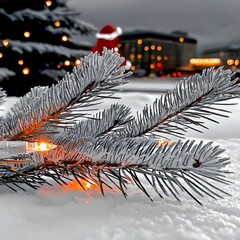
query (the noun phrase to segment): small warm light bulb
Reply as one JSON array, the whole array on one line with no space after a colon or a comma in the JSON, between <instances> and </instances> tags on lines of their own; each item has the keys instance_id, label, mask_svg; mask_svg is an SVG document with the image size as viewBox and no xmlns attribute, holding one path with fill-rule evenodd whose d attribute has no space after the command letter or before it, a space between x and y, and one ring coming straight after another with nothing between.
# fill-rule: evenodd
<instances>
[{"instance_id":1,"label":"small warm light bulb","mask_svg":"<svg viewBox=\"0 0 240 240\"><path fill-rule=\"evenodd\" d=\"M70 64L71 64L69 60L65 60L67 61L64 61L64 65L66 66L70 66Z\"/></svg>"},{"instance_id":2,"label":"small warm light bulb","mask_svg":"<svg viewBox=\"0 0 240 240\"><path fill-rule=\"evenodd\" d=\"M118 47L115 47L114 50L116 52L118 52Z\"/></svg>"},{"instance_id":3,"label":"small warm light bulb","mask_svg":"<svg viewBox=\"0 0 240 240\"><path fill-rule=\"evenodd\" d=\"M52 5L52 1L49 0L45 2L48 7Z\"/></svg>"},{"instance_id":4,"label":"small warm light bulb","mask_svg":"<svg viewBox=\"0 0 240 240\"><path fill-rule=\"evenodd\" d=\"M135 66L131 66L131 70L133 71L137 68Z\"/></svg>"},{"instance_id":5,"label":"small warm light bulb","mask_svg":"<svg viewBox=\"0 0 240 240\"><path fill-rule=\"evenodd\" d=\"M61 64L58 64L57 67L58 69L61 68Z\"/></svg>"},{"instance_id":6,"label":"small warm light bulb","mask_svg":"<svg viewBox=\"0 0 240 240\"><path fill-rule=\"evenodd\" d=\"M62 35L62 41L66 42L67 40L68 42L68 38L65 34L63 37Z\"/></svg>"},{"instance_id":7,"label":"small warm light bulb","mask_svg":"<svg viewBox=\"0 0 240 240\"><path fill-rule=\"evenodd\" d=\"M157 48L158 51L161 51L162 49L161 45L160 47L159 45Z\"/></svg>"},{"instance_id":8,"label":"small warm light bulb","mask_svg":"<svg viewBox=\"0 0 240 240\"><path fill-rule=\"evenodd\" d=\"M57 27L60 27L60 23L61 22L57 21L53 24Z\"/></svg>"},{"instance_id":9,"label":"small warm light bulb","mask_svg":"<svg viewBox=\"0 0 240 240\"><path fill-rule=\"evenodd\" d=\"M180 37L179 40L179 42L183 43L185 39L182 37Z\"/></svg>"},{"instance_id":10,"label":"small warm light bulb","mask_svg":"<svg viewBox=\"0 0 240 240\"><path fill-rule=\"evenodd\" d=\"M123 45L120 43L118 43L117 46L119 48Z\"/></svg>"},{"instance_id":11,"label":"small warm light bulb","mask_svg":"<svg viewBox=\"0 0 240 240\"><path fill-rule=\"evenodd\" d=\"M31 143L31 145L30 145L32 149L33 152L40 151L46 151L51 150L57 147L58 146L53 144L42 142L34 142L36 143Z\"/></svg>"},{"instance_id":12,"label":"small warm light bulb","mask_svg":"<svg viewBox=\"0 0 240 240\"><path fill-rule=\"evenodd\" d=\"M239 60L237 58L235 61L235 66L238 66L239 64Z\"/></svg>"},{"instance_id":13,"label":"small warm light bulb","mask_svg":"<svg viewBox=\"0 0 240 240\"><path fill-rule=\"evenodd\" d=\"M9 41L6 39L4 40L2 40L2 44L5 46L8 46L9 45Z\"/></svg>"},{"instance_id":14,"label":"small warm light bulb","mask_svg":"<svg viewBox=\"0 0 240 240\"><path fill-rule=\"evenodd\" d=\"M22 72L24 75L28 75L30 71L29 68L23 68Z\"/></svg>"},{"instance_id":15,"label":"small warm light bulb","mask_svg":"<svg viewBox=\"0 0 240 240\"><path fill-rule=\"evenodd\" d=\"M142 39L138 39L137 43L140 45L142 44Z\"/></svg>"},{"instance_id":16,"label":"small warm light bulb","mask_svg":"<svg viewBox=\"0 0 240 240\"><path fill-rule=\"evenodd\" d=\"M25 33L24 31L24 37L26 37L26 38L30 37L30 32L26 31Z\"/></svg>"},{"instance_id":17,"label":"small warm light bulb","mask_svg":"<svg viewBox=\"0 0 240 240\"><path fill-rule=\"evenodd\" d=\"M155 45L151 45L151 50L155 50Z\"/></svg>"},{"instance_id":18,"label":"small warm light bulb","mask_svg":"<svg viewBox=\"0 0 240 240\"><path fill-rule=\"evenodd\" d=\"M135 57L135 55L134 54L130 54L130 59L134 59Z\"/></svg>"},{"instance_id":19,"label":"small warm light bulb","mask_svg":"<svg viewBox=\"0 0 240 240\"><path fill-rule=\"evenodd\" d=\"M150 68L153 69L155 68L155 64L150 64Z\"/></svg>"},{"instance_id":20,"label":"small warm light bulb","mask_svg":"<svg viewBox=\"0 0 240 240\"><path fill-rule=\"evenodd\" d=\"M23 63L23 60L18 60L18 64L21 65L23 65L24 61Z\"/></svg>"},{"instance_id":21,"label":"small warm light bulb","mask_svg":"<svg viewBox=\"0 0 240 240\"><path fill-rule=\"evenodd\" d=\"M0 58L4 57L3 56L2 52L1 54L0 52Z\"/></svg>"},{"instance_id":22,"label":"small warm light bulb","mask_svg":"<svg viewBox=\"0 0 240 240\"><path fill-rule=\"evenodd\" d=\"M80 65L81 62L80 59L76 59L75 64L76 66Z\"/></svg>"},{"instance_id":23,"label":"small warm light bulb","mask_svg":"<svg viewBox=\"0 0 240 240\"><path fill-rule=\"evenodd\" d=\"M151 59L155 59L155 55L151 55Z\"/></svg>"},{"instance_id":24,"label":"small warm light bulb","mask_svg":"<svg viewBox=\"0 0 240 240\"><path fill-rule=\"evenodd\" d=\"M157 56L157 60L160 61L161 61L162 57L161 56Z\"/></svg>"},{"instance_id":25,"label":"small warm light bulb","mask_svg":"<svg viewBox=\"0 0 240 240\"><path fill-rule=\"evenodd\" d=\"M143 58L142 57L142 54L138 54L137 57L139 59Z\"/></svg>"},{"instance_id":26,"label":"small warm light bulb","mask_svg":"<svg viewBox=\"0 0 240 240\"><path fill-rule=\"evenodd\" d=\"M145 51L148 51L149 49L148 45L147 47L146 45L144 48Z\"/></svg>"}]
</instances>

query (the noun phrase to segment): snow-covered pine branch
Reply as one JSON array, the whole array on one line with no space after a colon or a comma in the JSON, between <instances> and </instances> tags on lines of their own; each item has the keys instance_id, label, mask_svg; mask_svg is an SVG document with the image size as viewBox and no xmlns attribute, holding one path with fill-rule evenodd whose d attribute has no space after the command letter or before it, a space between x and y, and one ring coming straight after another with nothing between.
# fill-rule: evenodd
<instances>
[{"instance_id":1,"label":"snow-covered pine branch","mask_svg":"<svg viewBox=\"0 0 240 240\"><path fill-rule=\"evenodd\" d=\"M66 180L75 179L84 188L81 183L81 179L99 185L104 194L104 185L111 188L111 184L119 188L126 197L127 183L135 183L145 194L151 198L146 189L142 176L151 185L160 197L172 195L179 201L180 192L185 192L200 203L197 197L206 195L216 199L227 193L218 186L220 183L225 184L229 183L224 176L229 172L223 168L230 163L228 158L221 155L224 150L210 143L190 141L182 141L161 143L154 133L165 133L180 136L188 128L199 126L205 127L201 119L213 119L208 115L228 111L218 108L222 101L234 98L239 95L239 85L229 70L225 71L221 68L215 70L211 68L204 71L202 75L196 75L184 80L173 90L154 102L151 107L145 107L142 114L138 114L137 118L133 119L127 107L120 105L114 105L89 119L73 125L74 121L80 116L84 116L86 107L92 107L100 98L111 97L111 88L126 82L122 79L130 74L121 74L125 67L121 67L122 60L117 53L105 50L102 56L91 54L83 59L81 65L56 85L51 87L36 87L13 106L12 112L7 114L6 118L1 126L1 135L3 139L12 140L31 140L35 134L35 141L48 134L49 127L70 126L62 134L51 132L50 137L54 143L58 144L57 148L45 153L35 153L30 156L16 156L9 159L2 159L0 163L0 183L12 188L11 183L20 188L19 183L25 183L34 188L47 182L46 176L51 178L60 184L65 184Z\"/></svg>"},{"instance_id":2,"label":"snow-covered pine branch","mask_svg":"<svg viewBox=\"0 0 240 240\"><path fill-rule=\"evenodd\" d=\"M36 87L23 97L11 108L11 112L8 112L4 121L0 129L0 134L2 139L9 140L24 140L31 138L36 131L39 138L39 128L41 128L42 135L44 135L44 129L50 125L65 125L70 122L72 125L72 118L82 116L85 114L79 114L80 108L86 104L96 104L96 101L102 98L111 97L112 94L111 89L116 86L126 83L127 82L123 79L132 73L123 74L124 67L120 67L123 61L119 54L110 50L106 50L102 56L96 53L92 53L81 60L81 64L78 68L74 68L71 74L68 73L59 83L51 87Z\"/></svg>"},{"instance_id":3,"label":"snow-covered pine branch","mask_svg":"<svg viewBox=\"0 0 240 240\"><path fill-rule=\"evenodd\" d=\"M211 68L203 70L202 74L196 74L188 78L183 79L173 90L169 91L164 95L154 101L154 103L150 106L147 105L143 110L141 114L138 114L134 121L129 122L125 129L123 135L132 137L141 136L148 134L160 136L164 137L168 135L173 135L181 138L189 128L200 132L199 127L205 128L203 120L209 120L217 123L211 115L216 115L224 117L228 117L229 111L221 108L220 105L224 105L223 101L234 98L239 96L240 90L239 84L236 84L237 79L233 79L234 73L229 70L223 71L222 67L217 69Z\"/></svg>"}]
</instances>

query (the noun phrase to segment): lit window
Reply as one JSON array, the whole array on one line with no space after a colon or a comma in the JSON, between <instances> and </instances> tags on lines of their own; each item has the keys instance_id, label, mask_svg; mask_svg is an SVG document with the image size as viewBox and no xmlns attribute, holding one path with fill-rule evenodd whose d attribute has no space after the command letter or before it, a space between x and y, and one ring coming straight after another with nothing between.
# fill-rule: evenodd
<instances>
[{"instance_id":1,"label":"lit window","mask_svg":"<svg viewBox=\"0 0 240 240\"><path fill-rule=\"evenodd\" d=\"M25 64L24 63L23 60L18 60L18 64L21 65Z\"/></svg>"},{"instance_id":2,"label":"lit window","mask_svg":"<svg viewBox=\"0 0 240 240\"><path fill-rule=\"evenodd\" d=\"M157 56L157 60L160 61L161 61L162 57L161 56Z\"/></svg>"},{"instance_id":3,"label":"lit window","mask_svg":"<svg viewBox=\"0 0 240 240\"><path fill-rule=\"evenodd\" d=\"M75 64L76 66L80 65L81 62L80 59L76 59Z\"/></svg>"},{"instance_id":4,"label":"lit window","mask_svg":"<svg viewBox=\"0 0 240 240\"><path fill-rule=\"evenodd\" d=\"M151 49L154 50L155 50L155 45L151 45Z\"/></svg>"},{"instance_id":5,"label":"lit window","mask_svg":"<svg viewBox=\"0 0 240 240\"><path fill-rule=\"evenodd\" d=\"M142 54L138 54L137 57L139 59L143 58L142 57Z\"/></svg>"},{"instance_id":6,"label":"lit window","mask_svg":"<svg viewBox=\"0 0 240 240\"><path fill-rule=\"evenodd\" d=\"M147 47L146 45L144 48L145 51L148 51L149 49L148 45Z\"/></svg>"},{"instance_id":7,"label":"lit window","mask_svg":"<svg viewBox=\"0 0 240 240\"><path fill-rule=\"evenodd\" d=\"M137 43L140 45L142 44L142 39L138 39Z\"/></svg>"},{"instance_id":8,"label":"lit window","mask_svg":"<svg viewBox=\"0 0 240 240\"><path fill-rule=\"evenodd\" d=\"M134 59L135 57L135 55L134 54L130 54L130 59Z\"/></svg>"},{"instance_id":9,"label":"lit window","mask_svg":"<svg viewBox=\"0 0 240 240\"><path fill-rule=\"evenodd\" d=\"M29 68L23 68L22 72L24 75L28 75L30 71Z\"/></svg>"},{"instance_id":10,"label":"lit window","mask_svg":"<svg viewBox=\"0 0 240 240\"><path fill-rule=\"evenodd\" d=\"M52 5L52 1L49 0L45 2L48 7Z\"/></svg>"},{"instance_id":11,"label":"lit window","mask_svg":"<svg viewBox=\"0 0 240 240\"><path fill-rule=\"evenodd\" d=\"M1 54L0 52L0 58L4 57L3 56L2 52Z\"/></svg>"},{"instance_id":12,"label":"lit window","mask_svg":"<svg viewBox=\"0 0 240 240\"><path fill-rule=\"evenodd\" d=\"M64 63L65 66L70 66L71 62L68 60L67 59Z\"/></svg>"},{"instance_id":13,"label":"lit window","mask_svg":"<svg viewBox=\"0 0 240 240\"><path fill-rule=\"evenodd\" d=\"M30 32L26 31L25 33L24 31L24 37L26 37L26 38L30 37Z\"/></svg>"},{"instance_id":14,"label":"lit window","mask_svg":"<svg viewBox=\"0 0 240 240\"><path fill-rule=\"evenodd\" d=\"M183 43L185 39L182 37L180 37L179 40L179 42Z\"/></svg>"},{"instance_id":15,"label":"lit window","mask_svg":"<svg viewBox=\"0 0 240 240\"><path fill-rule=\"evenodd\" d=\"M2 41L2 43L4 46L8 46L9 45L9 41L6 39Z\"/></svg>"},{"instance_id":16,"label":"lit window","mask_svg":"<svg viewBox=\"0 0 240 240\"><path fill-rule=\"evenodd\" d=\"M57 27L60 27L60 23L61 22L57 21L53 24Z\"/></svg>"},{"instance_id":17,"label":"lit window","mask_svg":"<svg viewBox=\"0 0 240 240\"><path fill-rule=\"evenodd\" d=\"M68 42L68 38L65 34L63 37L62 35L62 41L66 42L67 40Z\"/></svg>"},{"instance_id":18,"label":"lit window","mask_svg":"<svg viewBox=\"0 0 240 240\"><path fill-rule=\"evenodd\" d=\"M161 51L162 49L161 45L160 47L159 45L157 48L158 51Z\"/></svg>"}]
</instances>

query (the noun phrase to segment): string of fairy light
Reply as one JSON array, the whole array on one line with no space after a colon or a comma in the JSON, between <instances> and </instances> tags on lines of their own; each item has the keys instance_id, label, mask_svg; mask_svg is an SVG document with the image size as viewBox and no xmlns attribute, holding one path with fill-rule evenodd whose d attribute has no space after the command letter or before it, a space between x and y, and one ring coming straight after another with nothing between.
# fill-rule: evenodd
<instances>
[{"instance_id":1,"label":"string of fairy light","mask_svg":"<svg viewBox=\"0 0 240 240\"><path fill-rule=\"evenodd\" d=\"M78 58L73 61L69 60L71 59L66 59L63 63L59 63L57 66L58 69L60 69L63 65L67 67L72 66L76 66L80 65L81 62L79 58ZM23 59L18 59L17 61L20 66L23 66L22 70L22 74L24 75L28 75L30 72L30 67L28 66L24 66L25 64ZM2 46L6 47L6 48L10 46L11 45L11 41L8 39L3 39L2 42ZM26 39L31 39L31 32L29 31L25 31L24 30L23 35ZM63 42L67 42L69 41L69 37L65 34L61 36L61 41ZM53 23L54 27L58 28L61 26L61 22L60 21L56 21ZM47 0L46 2L45 0L45 4L47 7L51 7L53 3L53 1ZM0 59L4 58L4 54L0 52Z\"/></svg>"}]
</instances>

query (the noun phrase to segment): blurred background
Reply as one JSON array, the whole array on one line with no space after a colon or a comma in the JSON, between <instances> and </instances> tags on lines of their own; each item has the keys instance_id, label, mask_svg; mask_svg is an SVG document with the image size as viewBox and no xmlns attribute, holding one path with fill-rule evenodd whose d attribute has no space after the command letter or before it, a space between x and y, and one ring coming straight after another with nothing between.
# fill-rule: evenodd
<instances>
[{"instance_id":1,"label":"blurred background","mask_svg":"<svg viewBox=\"0 0 240 240\"><path fill-rule=\"evenodd\" d=\"M71 72L73 67L81 64L81 58L105 44L108 48L112 48L126 58L129 63L128 69L134 72L130 82L149 81L149 83L175 82L184 77L201 71L205 68L215 66L223 66L232 70L238 71L240 55L240 35L238 30L240 17L239 13L240 5L240 0L231 0L227 1L221 0L204 0L200 1L194 0L150 0L146 1L142 0L103 0L99 1L95 0L0 0L0 87L6 90L9 96L20 96L29 91L32 86L50 86L62 78L66 72ZM112 26L111 31L104 29L104 26Z\"/></svg>"}]
</instances>

